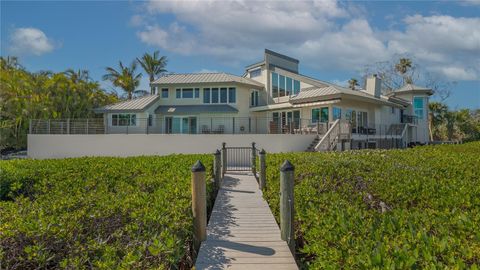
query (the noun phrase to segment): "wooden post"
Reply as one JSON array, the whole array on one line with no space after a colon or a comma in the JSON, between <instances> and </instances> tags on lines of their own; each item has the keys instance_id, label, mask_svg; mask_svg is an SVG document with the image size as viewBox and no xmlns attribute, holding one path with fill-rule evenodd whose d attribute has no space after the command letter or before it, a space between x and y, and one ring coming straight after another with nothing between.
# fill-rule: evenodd
<instances>
[{"instance_id":1,"label":"wooden post","mask_svg":"<svg viewBox=\"0 0 480 270\"><path fill-rule=\"evenodd\" d=\"M251 157L251 169L254 176L257 177L256 174L256 151L255 142L252 142Z\"/></svg>"},{"instance_id":2,"label":"wooden post","mask_svg":"<svg viewBox=\"0 0 480 270\"><path fill-rule=\"evenodd\" d=\"M226 144L224 141L222 144L222 150L221 154L222 162L221 166L222 168L222 178L223 178L226 172L227 166L227 157L226 148Z\"/></svg>"},{"instance_id":3,"label":"wooden post","mask_svg":"<svg viewBox=\"0 0 480 270\"><path fill-rule=\"evenodd\" d=\"M281 239L287 242L292 254L295 254L295 243L293 223L294 219L294 167L287 159L283 164L280 169L280 217Z\"/></svg>"},{"instance_id":4,"label":"wooden post","mask_svg":"<svg viewBox=\"0 0 480 270\"><path fill-rule=\"evenodd\" d=\"M33 125L32 124L33 122L31 118L29 121L29 134L33 134L32 132L33 130Z\"/></svg>"},{"instance_id":5,"label":"wooden post","mask_svg":"<svg viewBox=\"0 0 480 270\"><path fill-rule=\"evenodd\" d=\"M263 191L266 187L266 159L265 155L266 153L264 149L263 149L259 152L260 166L259 184L259 188Z\"/></svg>"},{"instance_id":6,"label":"wooden post","mask_svg":"<svg viewBox=\"0 0 480 270\"><path fill-rule=\"evenodd\" d=\"M89 128L88 127L89 123L89 119L87 117L86 122L86 134L89 134Z\"/></svg>"},{"instance_id":7,"label":"wooden post","mask_svg":"<svg viewBox=\"0 0 480 270\"><path fill-rule=\"evenodd\" d=\"M68 118L67 121L67 134L70 134L70 118Z\"/></svg>"},{"instance_id":8,"label":"wooden post","mask_svg":"<svg viewBox=\"0 0 480 270\"><path fill-rule=\"evenodd\" d=\"M198 160L191 169L192 202L192 206L194 231L194 244L195 250L198 250L202 241L206 239L207 214L206 207L206 193L205 168L203 164Z\"/></svg>"},{"instance_id":9,"label":"wooden post","mask_svg":"<svg viewBox=\"0 0 480 270\"><path fill-rule=\"evenodd\" d=\"M216 193L220 188L221 177L221 154L218 148L214 154L214 173L215 189Z\"/></svg>"}]
</instances>

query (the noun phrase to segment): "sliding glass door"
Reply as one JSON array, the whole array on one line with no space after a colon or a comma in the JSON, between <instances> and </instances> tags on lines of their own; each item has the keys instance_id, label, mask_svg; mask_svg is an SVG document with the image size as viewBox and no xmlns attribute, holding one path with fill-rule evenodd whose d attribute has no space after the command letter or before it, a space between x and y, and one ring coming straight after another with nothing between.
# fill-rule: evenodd
<instances>
[{"instance_id":1,"label":"sliding glass door","mask_svg":"<svg viewBox=\"0 0 480 270\"><path fill-rule=\"evenodd\" d=\"M197 132L197 119L196 117L184 116L173 116L171 117L166 117L165 120L165 125L166 133L171 134L196 134Z\"/></svg>"}]
</instances>

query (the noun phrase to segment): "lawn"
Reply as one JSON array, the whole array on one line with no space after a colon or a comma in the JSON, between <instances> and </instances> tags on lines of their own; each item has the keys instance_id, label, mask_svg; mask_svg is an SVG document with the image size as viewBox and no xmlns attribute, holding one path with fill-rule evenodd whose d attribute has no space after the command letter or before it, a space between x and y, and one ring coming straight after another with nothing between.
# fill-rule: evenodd
<instances>
[{"instance_id":1,"label":"lawn","mask_svg":"<svg viewBox=\"0 0 480 270\"><path fill-rule=\"evenodd\" d=\"M279 215L279 167L286 158L295 165L295 213L297 248L303 267L313 269L445 269L479 269L480 260L480 141L461 145L428 146L404 150L371 150L337 153L308 153L270 154L267 158L267 189L264 195L278 221Z\"/></svg>"},{"instance_id":2,"label":"lawn","mask_svg":"<svg viewBox=\"0 0 480 270\"><path fill-rule=\"evenodd\" d=\"M124 268L129 269L153 269L188 268L192 263L191 253L192 227L190 174L190 169L196 160L201 159L207 169L207 179L211 179L212 155L173 155L165 157L106 158L84 158L53 160L22 160L0 161L0 269L33 269L58 268L81 269L89 268L104 269ZM208 192L212 190L212 184L208 183Z\"/></svg>"}]
</instances>

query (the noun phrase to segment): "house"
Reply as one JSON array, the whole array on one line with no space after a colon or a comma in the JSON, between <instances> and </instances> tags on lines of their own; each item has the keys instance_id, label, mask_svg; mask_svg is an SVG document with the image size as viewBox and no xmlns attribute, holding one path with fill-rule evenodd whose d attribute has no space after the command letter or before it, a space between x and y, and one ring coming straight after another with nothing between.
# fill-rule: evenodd
<instances>
[{"instance_id":1,"label":"house","mask_svg":"<svg viewBox=\"0 0 480 270\"><path fill-rule=\"evenodd\" d=\"M354 90L303 75L299 71L299 60L266 49L263 60L246 67L244 74L240 76L224 73L171 74L160 77L151 84L155 89L155 95L146 96L96 109L96 112L104 115L102 132L109 134L293 134L316 134L308 150L315 151L366 148L383 148L404 147L411 143L428 143L428 100L432 93L431 89L408 84L385 95L381 90L381 79L374 75L366 79L365 89Z\"/></svg>"}]
</instances>

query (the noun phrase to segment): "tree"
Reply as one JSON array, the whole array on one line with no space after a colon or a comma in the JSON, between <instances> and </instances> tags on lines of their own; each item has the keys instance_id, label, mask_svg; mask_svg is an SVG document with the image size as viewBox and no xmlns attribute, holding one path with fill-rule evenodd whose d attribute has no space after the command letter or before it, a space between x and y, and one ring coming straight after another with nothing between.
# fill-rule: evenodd
<instances>
[{"instance_id":1,"label":"tree","mask_svg":"<svg viewBox=\"0 0 480 270\"><path fill-rule=\"evenodd\" d=\"M349 87L350 89L355 90L355 87L359 85L358 82L358 80L354 78L352 78L348 81Z\"/></svg>"},{"instance_id":2,"label":"tree","mask_svg":"<svg viewBox=\"0 0 480 270\"><path fill-rule=\"evenodd\" d=\"M137 66L135 60L128 66L124 66L120 60L119 65L119 69L118 71L111 67L106 67L107 74L103 75L103 80L110 80L115 87L119 87L126 92L128 100L132 99L133 95L140 92L135 90L139 86L142 75L141 73L136 74L136 68Z\"/></svg>"},{"instance_id":3,"label":"tree","mask_svg":"<svg viewBox=\"0 0 480 270\"><path fill-rule=\"evenodd\" d=\"M167 60L166 56L161 56L159 59L159 51L155 51L152 56L152 54L145 53L141 58L137 58L138 63L141 65L144 70L148 75L150 84L155 80L156 76L158 76L163 73L167 71L165 68L167 64ZM151 93L149 94L155 94L155 91L153 86L151 86Z\"/></svg>"},{"instance_id":4,"label":"tree","mask_svg":"<svg viewBox=\"0 0 480 270\"><path fill-rule=\"evenodd\" d=\"M20 65L14 57L0 58L0 149L7 147L22 148L26 146L26 138L30 119L88 118L94 115L93 109L119 101L116 95L107 93L101 88L97 82L93 82L84 76L76 76L87 72L74 72L68 71L57 73L46 71L34 73L29 72Z\"/></svg>"},{"instance_id":5,"label":"tree","mask_svg":"<svg viewBox=\"0 0 480 270\"><path fill-rule=\"evenodd\" d=\"M403 78L403 84L408 84L413 83L411 78L407 75L406 75L410 68L411 70L412 66L412 61L408 58L400 58L398 63L395 66L395 70L399 73L400 73Z\"/></svg>"}]
</instances>

